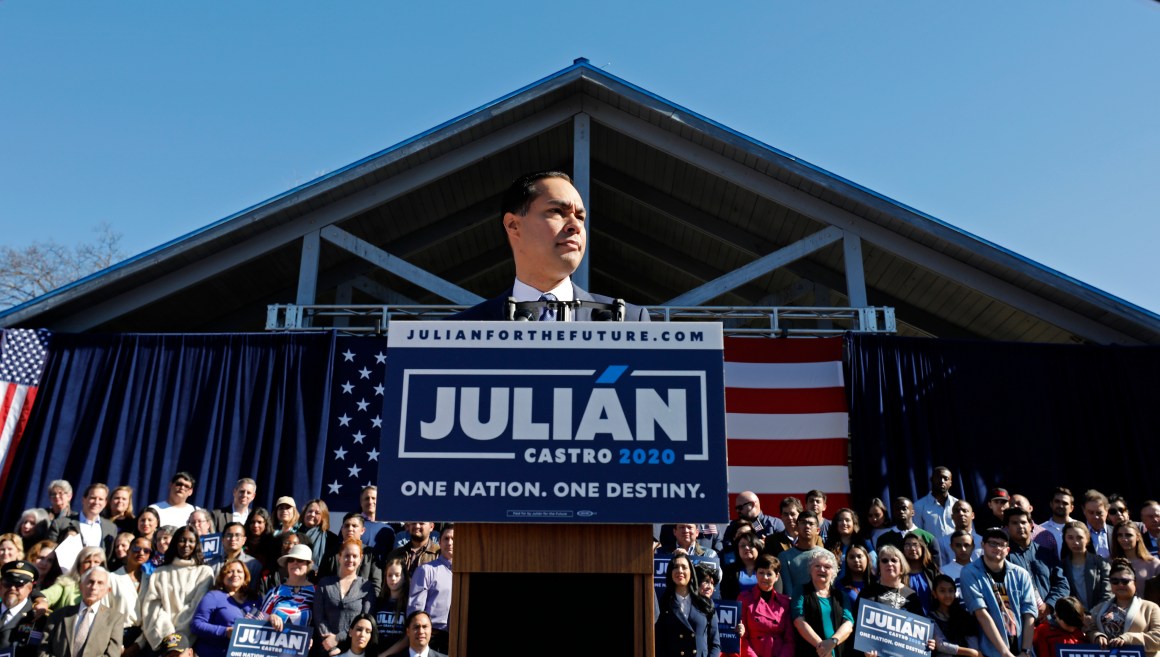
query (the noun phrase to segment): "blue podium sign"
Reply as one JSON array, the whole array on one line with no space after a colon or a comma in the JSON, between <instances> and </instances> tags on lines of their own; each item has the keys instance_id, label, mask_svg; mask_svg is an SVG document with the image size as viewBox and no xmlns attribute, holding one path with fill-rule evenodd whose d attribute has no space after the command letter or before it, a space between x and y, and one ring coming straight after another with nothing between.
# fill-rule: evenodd
<instances>
[{"instance_id":1,"label":"blue podium sign","mask_svg":"<svg viewBox=\"0 0 1160 657\"><path fill-rule=\"evenodd\" d=\"M408 322L393 324L388 343L386 394L379 472L380 502L387 508L406 508L412 516L458 521L606 523L711 522L727 516L727 469L724 423L723 347L719 323L640 323Z\"/></svg>"}]
</instances>

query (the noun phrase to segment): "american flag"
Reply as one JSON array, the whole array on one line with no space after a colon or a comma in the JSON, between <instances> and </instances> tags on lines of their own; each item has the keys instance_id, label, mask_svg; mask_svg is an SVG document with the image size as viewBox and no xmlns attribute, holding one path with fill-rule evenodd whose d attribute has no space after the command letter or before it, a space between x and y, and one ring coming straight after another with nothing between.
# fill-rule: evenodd
<instances>
[{"instance_id":1,"label":"american flag","mask_svg":"<svg viewBox=\"0 0 1160 657\"><path fill-rule=\"evenodd\" d=\"M725 372L730 504L732 508L736 494L748 490L758 493L763 511L776 515L782 499L792 495L804 502L805 492L816 488L827 493L827 515L850 503L848 456L848 410L844 391L843 338L764 339L756 338L725 338Z\"/></svg>"},{"instance_id":2,"label":"american flag","mask_svg":"<svg viewBox=\"0 0 1160 657\"><path fill-rule=\"evenodd\" d=\"M16 452L33 406L46 359L50 333L45 330L21 329L3 329L0 339L0 437L0 463L4 463L0 471L0 490L4 490L10 469L12 457Z\"/></svg>"},{"instance_id":3,"label":"american flag","mask_svg":"<svg viewBox=\"0 0 1160 657\"><path fill-rule=\"evenodd\" d=\"M331 397L328 422L328 440L323 475L322 497L331 510L358 511L360 491L368 485L378 485L379 451L385 390L386 338L339 336L335 341Z\"/></svg>"}]
</instances>

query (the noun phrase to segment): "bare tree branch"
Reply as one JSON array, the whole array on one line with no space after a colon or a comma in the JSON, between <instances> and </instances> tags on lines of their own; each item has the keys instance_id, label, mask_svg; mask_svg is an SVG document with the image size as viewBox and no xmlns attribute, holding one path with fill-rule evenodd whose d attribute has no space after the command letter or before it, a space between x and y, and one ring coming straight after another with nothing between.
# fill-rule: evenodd
<instances>
[{"instance_id":1,"label":"bare tree branch","mask_svg":"<svg viewBox=\"0 0 1160 657\"><path fill-rule=\"evenodd\" d=\"M52 240L37 242L21 248L0 245L0 308L11 307L35 298L97 271L107 268L125 257L120 248L121 234L116 233L108 223L101 223L94 230L96 237L91 241L79 243L71 247Z\"/></svg>"}]
</instances>

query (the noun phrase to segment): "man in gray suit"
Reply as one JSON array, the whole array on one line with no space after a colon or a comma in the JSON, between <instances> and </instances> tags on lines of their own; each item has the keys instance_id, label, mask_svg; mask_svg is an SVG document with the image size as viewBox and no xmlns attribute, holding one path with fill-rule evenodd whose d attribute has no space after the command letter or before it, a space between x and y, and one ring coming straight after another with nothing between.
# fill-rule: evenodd
<instances>
[{"instance_id":1,"label":"man in gray suit","mask_svg":"<svg viewBox=\"0 0 1160 657\"><path fill-rule=\"evenodd\" d=\"M71 527L75 528L85 547L100 547L105 551L106 557L110 556L113 541L119 531L114 523L101 515L106 505L108 496L108 487L102 483L93 483L85 491L80 512L67 514L57 518L49 528L47 536L48 540L59 542L65 531Z\"/></svg>"},{"instance_id":2,"label":"man in gray suit","mask_svg":"<svg viewBox=\"0 0 1160 657\"><path fill-rule=\"evenodd\" d=\"M586 212L583 201L568 175L557 171L545 171L525 175L516 180L504 195L502 209L502 224L512 250L516 273L513 287L503 294L450 317L454 320L509 320L506 310L508 298L514 298L516 302L558 301L573 302L574 315L568 318L542 313L524 315L524 319L544 321L577 320L581 321L613 319L607 310L595 309L582 303L613 304L611 297L590 294L571 282L571 276L583 259L587 243L585 222ZM623 319L627 321L650 321L646 309L626 304Z\"/></svg>"},{"instance_id":3,"label":"man in gray suit","mask_svg":"<svg viewBox=\"0 0 1160 657\"><path fill-rule=\"evenodd\" d=\"M47 628L47 638L41 645L40 657L121 657L124 620L124 614L102 603L110 590L110 576L107 570L100 566L94 566L83 575L80 582L81 604L66 607L52 615Z\"/></svg>"}]
</instances>

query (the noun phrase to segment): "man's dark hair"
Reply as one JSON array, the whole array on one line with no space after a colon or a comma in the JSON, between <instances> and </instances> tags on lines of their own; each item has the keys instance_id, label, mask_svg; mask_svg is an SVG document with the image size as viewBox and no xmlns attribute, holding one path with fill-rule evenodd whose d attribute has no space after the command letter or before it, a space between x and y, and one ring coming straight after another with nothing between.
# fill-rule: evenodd
<instances>
[{"instance_id":1,"label":"man's dark hair","mask_svg":"<svg viewBox=\"0 0 1160 657\"><path fill-rule=\"evenodd\" d=\"M542 189L536 183L541 180L549 178L556 178L565 180L571 185L572 179L565 173L558 171L548 170L522 175L514 181L505 193L503 197L501 209L501 218L508 212L522 216L526 214L532 201L542 193Z\"/></svg>"},{"instance_id":2,"label":"man's dark hair","mask_svg":"<svg viewBox=\"0 0 1160 657\"><path fill-rule=\"evenodd\" d=\"M780 504L780 510L785 511L791 509L795 509L800 513L804 508L804 507L801 501L795 497L785 497Z\"/></svg>"},{"instance_id":3,"label":"man's dark hair","mask_svg":"<svg viewBox=\"0 0 1160 657\"><path fill-rule=\"evenodd\" d=\"M815 521L815 524L820 526L819 518L818 518L817 514L810 510L804 510L797 516L797 523L800 525L804 523L804 521L812 519Z\"/></svg>"},{"instance_id":4,"label":"man's dark hair","mask_svg":"<svg viewBox=\"0 0 1160 657\"><path fill-rule=\"evenodd\" d=\"M365 520L361 514L361 512L348 512L343 518L343 523L353 518L358 519L361 525L365 527Z\"/></svg>"},{"instance_id":5,"label":"man's dark hair","mask_svg":"<svg viewBox=\"0 0 1160 657\"><path fill-rule=\"evenodd\" d=\"M192 487L196 485L196 481L193 476L189 473L185 471L180 471L172 476L170 483L172 484L176 483L180 480L183 479L188 481Z\"/></svg>"},{"instance_id":6,"label":"man's dark hair","mask_svg":"<svg viewBox=\"0 0 1160 657\"><path fill-rule=\"evenodd\" d=\"M424 610L418 609L413 611L406 616L404 624L404 628L409 628L414 618L420 615L426 615L430 620L430 614Z\"/></svg>"},{"instance_id":7,"label":"man's dark hair","mask_svg":"<svg viewBox=\"0 0 1160 657\"><path fill-rule=\"evenodd\" d=\"M1052 497L1054 498L1057 495L1066 495L1074 501L1075 497L1070 489L1063 487L1056 487L1053 491Z\"/></svg>"},{"instance_id":8,"label":"man's dark hair","mask_svg":"<svg viewBox=\"0 0 1160 657\"><path fill-rule=\"evenodd\" d=\"M1029 522L1031 520L1030 515L1026 510L1018 507L1009 507L1003 511L1003 520L1004 524L1008 524L1013 517L1022 517L1027 518Z\"/></svg>"},{"instance_id":9,"label":"man's dark hair","mask_svg":"<svg viewBox=\"0 0 1160 657\"><path fill-rule=\"evenodd\" d=\"M825 492L818 489L808 491L805 496L806 500L815 499L820 499L824 502L828 501L827 500L827 496Z\"/></svg>"}]
</instances>

